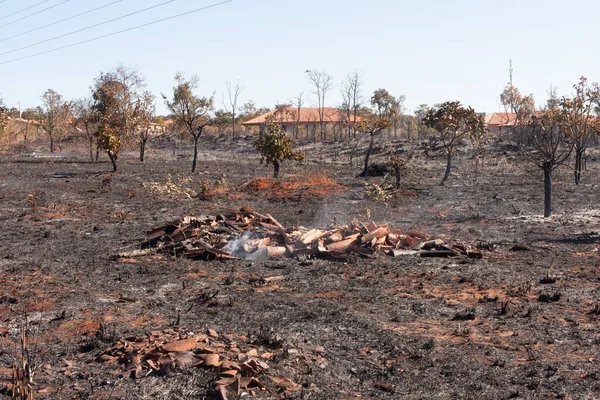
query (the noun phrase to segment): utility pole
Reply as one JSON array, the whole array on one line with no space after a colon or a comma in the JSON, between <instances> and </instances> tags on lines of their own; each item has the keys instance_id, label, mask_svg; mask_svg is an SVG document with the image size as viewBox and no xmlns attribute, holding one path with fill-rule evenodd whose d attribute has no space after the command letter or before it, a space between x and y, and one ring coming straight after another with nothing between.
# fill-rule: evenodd
<instances>
[{"instance_id":1,"label":"utility pole","mask_svg":"<svg viewBox=\"0 0 600 400\"><path fill-rule=\"evenodd\" d=\"M513 85L513 68L512 59L509 59L509 68L510 84L511 88Z\"/></svg>"}]
</instances>

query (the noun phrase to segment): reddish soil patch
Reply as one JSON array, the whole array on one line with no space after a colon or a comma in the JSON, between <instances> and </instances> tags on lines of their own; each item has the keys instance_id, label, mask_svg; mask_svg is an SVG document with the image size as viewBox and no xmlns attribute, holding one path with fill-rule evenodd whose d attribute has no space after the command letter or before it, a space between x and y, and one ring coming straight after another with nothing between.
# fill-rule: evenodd
<instances>
[{"instance_id":1,"label":"reddish soil patch","mask_svg":"<svg viewBox=\"0 0 600 400\"><path fill-rule=\"evenodd\" d=\"M320 174L309 175L278 180L271 178L264 177L256 179L247 184L246 189L252 191L265 193L269 198L278 199L287 199L320 198L335 194L341 193L345 188L341 185L326 175Z\"/></svg>"}]
</instances>

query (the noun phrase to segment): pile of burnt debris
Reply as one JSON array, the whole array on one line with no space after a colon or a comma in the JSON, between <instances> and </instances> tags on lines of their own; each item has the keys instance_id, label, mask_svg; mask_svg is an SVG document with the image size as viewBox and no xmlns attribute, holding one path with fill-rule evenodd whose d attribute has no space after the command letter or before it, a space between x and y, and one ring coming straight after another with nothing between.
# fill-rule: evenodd
<instances>
[{"instance_id":1,"label":"pile of burnt debris","mask_svg":"<svg viewBox=\"0 0 600 400\"><path fill-rule=\"evenodd\" d=\"M261 214L249 208L243 208L239 211L223 215L207 216L188 216L150 231L138 250L117 254L118 258L145 256L155 254L206 260L229 259L264 260L277 257L288 257L292 258L311 257L327 259L345 259L350 255L372 257L377 253L383 253L395 257L413 255L423 257L446 257L463 255L474 258L483 258L482 252L476 247L456 242L447 245L442 239L432 239L423 232L411 231L405 232L401 229L389 227L388 224L364 223L356 221L344 226L337 226L324 229L311 229L300 226L296 227L285 227L269 214Z\"/></svg>"},{"instance_id":2,"label":"pile of burnt debris","mask_svg":"<svg viewBox=\"0 0 600 400\"><path fill-rule=\"evenodd\" d=\"M139 379L149 376L163 376L188 368L201 368L214 372L217 376L214 386L216 398L227 400L228 395L239 396L244 392L249 395L270 390L259 378L269 377L269 387L281 394L282 398L298 390L300 386L287 377L269 374L268 360L276 357L276 353L266 351L262 347L242 343L246 337L229 334L220 334L210 328L204 333L195 333L178 328L161 331L153 331L145 335L123 338L97 356L96 361L119 367L118 376ZM321 356L305 354L306 360L321 360Z\"/></svg>"}]
</instances>

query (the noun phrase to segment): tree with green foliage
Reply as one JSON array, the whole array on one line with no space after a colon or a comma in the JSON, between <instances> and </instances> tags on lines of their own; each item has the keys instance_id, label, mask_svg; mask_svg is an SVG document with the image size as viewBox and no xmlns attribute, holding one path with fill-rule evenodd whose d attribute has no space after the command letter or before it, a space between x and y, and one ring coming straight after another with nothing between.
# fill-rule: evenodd
<instances>
[{"instance_id":1,"label":"tree with green foliage","mask_svg":"<svg viewBox=\"0 0 600 400\"><path fill-rule=\"evenodd\" d=\"M105 81L99 80L93 95L94 102L93 111L95 118L93 121L96 123L96 144L98 149L106 152L113 166L113 172L116 172L118 168L117 160L123 142L126 137L127 132L124 128L125 122L125 118L122 112L121 99L118 93L126 91L126 88L120 82L114 81Z\"/></svg>"},{"instance_id":2,"label":"tree with green foliage","mask_svg":"<svg viewBox=\"0 0 600 400\"><path fill-rule=\"evenodd\" d=\"M176 84L173 90L173 96L170 101L163 93L163 98L168 108L177 122L178 125L182 127L189 133L193 140L194 148L192 166L192 172L195 172L197 163L198 151L198 141L204 129L213 123L214 95L210 97L200 97L193 93L198 87L199 78L195 75L187 80L183 74L179 73L175 77Z\"/></svg>"},{"instance_id":3,"label":"tree with green foliage","mask_svg":"<svg viewBox=\"0 0 600 400\"><path fill-rule=\"evenodd\" d=\"M430 109L427 113L423 121L425 125L433 129L437 133L430 138L429 150L442 150L446 156L446 170L443 178L439 185L443 186L449 177L452 166L452 160L459 145L467 138L472 140L481 136L487 129L482 115L478 115L471 107L465 107L458 101L448 101Z\"/></svg>"},{"instance_id":4,"label":"tree with green foliage","mask_svg":"<svg viewBox=\"0 0 600 400\"><path fill-rule=\"evenodd\" d=\"M95 117L94 122L96 126L97 148L106 152L113 166L113 171L117 172L117 163L119 152L125 143L132 140L139 125L139 117L140 109L137 105L146 94L143 90L145 86L145 81L138 71L124 66L120 66L108 72L103 72L95 79L92 96L94 101L93 109Z\"/></svg>"},{"instance_id":5,"label":"tree with green foliage","mask_svg":"<svg viewBox=\"0 0 600 400\"><path fill-rule=\"evenodd\" d=\"M261 152L261 164L265 162L273 165L274 171L274 178L278 178L280 167L280 163L285 160L291 160L300 161L304 160L304 154L293 150L292 144L292 140L273 117L269 117L264 128L259 134L254 143L255 148Z\"/></svg>"}]
</instances>

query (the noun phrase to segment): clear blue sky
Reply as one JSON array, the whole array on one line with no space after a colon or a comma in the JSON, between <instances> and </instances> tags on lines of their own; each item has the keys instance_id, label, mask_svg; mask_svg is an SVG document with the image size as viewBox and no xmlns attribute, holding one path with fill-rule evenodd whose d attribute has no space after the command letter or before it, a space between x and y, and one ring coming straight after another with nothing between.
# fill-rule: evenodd
<instances>
[{"instance_id":1,"label":"clear blue sky","mask_svg":"<svg viewBox=\"0 0 600 400\"><path fill-rule=\"evenodd\" d=\"M99 72L122 64L140 69L154 94L170 92L176 71L199 75L201 93L209 95L214 91L221 100L227 80L240 80L246 85L240 101L254 100L258 106L271 106L278 102L285 102L304 91L312 104L312 89L304 73L305 69L321 69L331 74L339 85L347 72L356 69L363 70L365 93L383 87L395 95L404 94L409 112L422 103L433 104L448 100L459 100L483 112L499 111L499 93L508 80L508 59L514 59L514 83L525 93L533 93L538 104L542 103L551 84L557 87L561 95L570 94L572 86L582 74L594 81L600 81L600 54L598 50L600 2L589 0L504 0L423 0L419 1L381 0L362 1L352 0L235 0L219 7L73 48L0 66L0 93L6 105L15 106L19 100L23 108L37 105L45 89L53 88L69 99L85 96L94 78ZM0 57L0 62L65 45L211 4L212 0L177 0L166 6L65 38ZM13 39L0 42L2 53L165 1L123 0L117 4L91 14ZM71 0L40 14L0 28L1 39L110 2L115 0ZM0 0L0 26L65 0L49 0L39 6L10 17L5 17L42 0ZM337 87L329 96L327 105L336 106L341 102ZM159 100L159 112L165 108Z\"/></svg>"}]
</instances>

